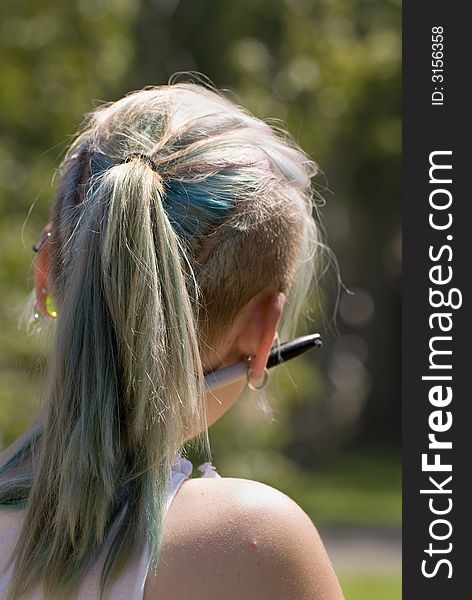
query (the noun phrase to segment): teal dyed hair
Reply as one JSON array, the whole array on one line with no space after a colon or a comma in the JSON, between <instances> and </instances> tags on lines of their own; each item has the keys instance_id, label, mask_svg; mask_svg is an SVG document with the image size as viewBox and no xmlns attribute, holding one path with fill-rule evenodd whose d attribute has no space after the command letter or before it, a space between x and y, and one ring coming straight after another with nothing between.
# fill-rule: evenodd
<instances>
[{"instance_id":1,"label":"teal dyed hair","mask_svg":"<svg viewBox=\"0 0 472 600\"><path fill-rule=\"evenodd\" d=\"M203 442L207 446L201 353L222 337L238 312L254 295L266 287L289 295L283 323L292 327L311 286L316 283L317 261L323 250L310 181L317 166L292 142L215 91L193 83L176 83L135 92L90 114L61 165L58 193L51 210L48 285L58 312L42 415L37 431L0 470L0 507L25 511L24 522L10 563L15 565L8 600L14 600L41 583L47 598L62 598L72 594L94 550L100 547L118 516L121 520L101 576L102 596L127 563L142 538L148 539L153 567L157 565L166 488L172 461L187 441L203 430Z\"/></svg>"}]
</instances>

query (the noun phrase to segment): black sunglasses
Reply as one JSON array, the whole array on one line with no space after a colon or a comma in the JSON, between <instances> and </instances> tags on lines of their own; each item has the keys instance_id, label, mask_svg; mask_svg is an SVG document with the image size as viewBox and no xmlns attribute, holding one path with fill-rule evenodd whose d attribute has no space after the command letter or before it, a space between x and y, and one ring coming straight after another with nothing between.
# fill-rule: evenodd
<instances>
[{"instance_id":1,"label":"black sunglasses","mask_svg":"<svg viewBox=\"0 0 472 600\"><path fill-rule=\"evenodd\" d=\"M272 368L298 356L313 348L322 348L323 342L320 333L313 333L282 344L270 351L266 367L268 369ZM214 390L247 377L248 362L242 361L241 362L210 372L205 375L205 382L208 390Z\"/></svg>"}]
</instances>

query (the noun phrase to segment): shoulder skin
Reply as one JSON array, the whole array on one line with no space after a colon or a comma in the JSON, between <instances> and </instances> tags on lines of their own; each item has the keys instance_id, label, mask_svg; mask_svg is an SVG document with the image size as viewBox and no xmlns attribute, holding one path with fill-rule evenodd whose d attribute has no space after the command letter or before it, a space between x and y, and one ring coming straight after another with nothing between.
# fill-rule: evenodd
<instances>
[{"instance_id":1,"label":"shoulder skin","mask_svg":"<svg viewBox=\"0 0 472 600\"><path fill-rule=\"evenodd\" d=\"M229 478L196 478L185 482L177 494L165 519L161 553L157 574L148 573L144 600L235 600L342 600L343 596L326 551L315 527L304 511L286 495L264 484L248 480Z\"/></svg>"}]
</instances>

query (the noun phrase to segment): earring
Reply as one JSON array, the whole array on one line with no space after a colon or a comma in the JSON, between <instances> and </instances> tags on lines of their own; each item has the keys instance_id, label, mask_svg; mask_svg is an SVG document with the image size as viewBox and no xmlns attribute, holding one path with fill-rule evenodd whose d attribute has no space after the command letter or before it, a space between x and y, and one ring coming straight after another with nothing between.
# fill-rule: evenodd
<instances>
[{"instance_id":1,"label":"earring","mask_svg":"<svg viewBox=\"0 0 472 600\"><path fill-rule=\"evenodd\" d=\"M40 318L39 306L38 306L37 302L35 302L33 310L33 319L37 322Z\"/></svg>"},{"instance_id":2,"label":"earring","mask_svg":"<svg viewBox=\"0 0 472 600\"><path fill-rule=\"evenodd\" d=\"M50 317L55 318L57 317L57 312L55 308L54 307L51 296L47 294L47 290L44 286L41 291L45 296L44 302L46 310L47 313Z\"/></svg>"},{"instance_id":3,"label":"earring","mask_svg":"<svg viewBox=\"0 0 472 600\"><path fill-rule=\"evenodd\" d=\"M252 363L254 355L250 354L245 358L248 364L247 375L247 385L250 390L255 391L260 391L265 388L268 382L269 378L269 373L267 368L264 368L264 373L261 381L254 383L250 381L250 377L252 370Z\"/></svg>"},{"instance_id":4,"label":"earring","mask_svg":"<svg viewBox=\"0 0 472 600\"><path fill-rule=\"evenodd\" d=\"M38 243L33 245L32 248L33 252L38 253L41 249L42 247L51 236L51 232L48 231L43 237L41 241Z\"/></svg>"}]
</instances>

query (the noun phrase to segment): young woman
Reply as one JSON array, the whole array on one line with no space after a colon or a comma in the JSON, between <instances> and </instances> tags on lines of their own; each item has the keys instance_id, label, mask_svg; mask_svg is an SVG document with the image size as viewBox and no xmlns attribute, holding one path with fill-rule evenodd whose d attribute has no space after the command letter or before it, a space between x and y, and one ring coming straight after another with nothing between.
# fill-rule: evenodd
<instances>
[{"instance_id":1,"label":"young woman","mask_svg":"<svg viewBox=\"0 0 472 600\"><path fill-rule=\"evenodd\" d=\"M47 598L178 600L296 600L341 599L342 593L322 543L310 519L290 498L259 482L219 477L209 464L202 466L203 477L190 479L191 465L180 456L187 441L207 438L207 428L233 404L246 385L260 388L271 346L296 320L308 289L316 279L316 258L322 245L314 213L310 180L317 168L299 148L264 123L213 90L191 83L177 83L135 92L90 114L61 165L58 192L35 257L36 316L55 319L54 339L42 409L30 429L0 456L0 599ZM205 386L204 374L246 360L248 377L211 391Z\"/></svg>"}]
</instances>

